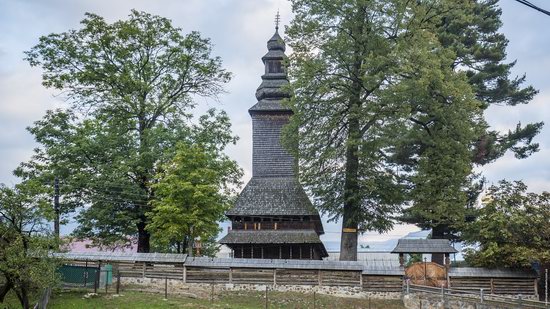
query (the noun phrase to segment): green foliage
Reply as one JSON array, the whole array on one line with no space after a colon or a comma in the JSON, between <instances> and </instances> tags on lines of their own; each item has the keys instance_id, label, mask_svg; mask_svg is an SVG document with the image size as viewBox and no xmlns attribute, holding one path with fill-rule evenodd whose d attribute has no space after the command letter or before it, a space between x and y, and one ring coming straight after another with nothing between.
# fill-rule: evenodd
<instances>
[{"instance_id":1,"label":"green foliage","mask_svg":"<svg viewBox=\"0 0 550 309\"><path fill-rule=\"evenodd\" d=\"M536 262L546 265L550 265L550 193L546 192L539 194L527 192L527 186L519 181L514 182L502 181L497 185L490 187L488 191L489 202L477 211L477 219L464 228L464 239L474 247L466 253L466 259L471 265L489 267L530 267L532 262Z\"/></svg>"},{"instance_id":2,"label":"green foliage","mask_svg":"<svg viewBox=\"0 0 550 309\"><path fill-rule=\"evenodd\" d=\"M408 257L407 262L405 266L408 267L415 263L422 262L422 254L418 253L416 254L410 254Z\"/></svg>"},{"instance_id":3,"label":"green foliage","mask_svg":"<svg viewBox=\"0 0 550 309\"><path fill-rule=\"evenodd\" d=\"M204 242L205 248L220 231L218 222L223 220L225 211L229 208L236 188L240 183L242 172L235 162L222 153L206 149L200 145L191 145L184 143L178 143L175 157L163 165L161 173L157 175L157 180L152 186L155 193L155 198L152 203L153 209L148 214L150 221L148 228L157 242L164 243L166 247L174 243L180 243L182 248L189 248L188 254L193 255L192 244L197 238Z\"/></svg>"},{"instance_id":4,"label":"green foliage","mask_svg":"<svg viewBox=\"0 0 550 309\"><path fill-rule=\"evenodd\" d=\"M524 125L517 124L515 128L505 133L492 130L485 125L482 119L472 121L472 117L467 116L468 106L458 106L465 111L451 108L445 109L444 113L450 113L440 125L449 126L453 134L443 133L434 147L419 147L418 142L423 137L414 135L401 146L403 152L399 157L406 158L403 162L413 169L417 164L417 173L411 182L414 188L412 193L413 207L406 211L404 220L418 225L423 228L434 228L434 238L451 238L457 236L457 228L468 214L467 206L473 204L484 182L482 175L473 173L472 166L490 163L501 157L509 150L513 152L517 158L525 158L538 150L538 144L533 142L533 138L540 132L543 122ZM441 45L454 53L449 64L452 70L464 73L482 111L493 105L505 105L512 106L529 103L537 91L530 86L522 88L526 76L512 77L510 72L516 62L505 63L507 41L503 34L498 32L502 24L500 20L501 11L496 0L463 1L451 6L433 6L442 17L438 24L436 34ZM458 150L451 143L461 143L468 147ZM420 155L420 159L406 162L416 153ZM451 120L451 115L456 116L456 120ZM481 117L480 113L473 113L477 117ZM473 132L468 133L468 128L472 128Z\"/></svg>"},{"instance_id":5,"label":"green foliage","mask_svg":"<svg viewBox=\"0 0 550 309\"><path fill-rule=\"evenodd\" d=\"M482 117L483 108L473 92L466 73L453 69L456 51L443 45L438 36L443 11L455 9L467 1L422 2L418 1L322 1L296 0L292 4L296 17L287 32L294 54L290 57L293 97L289 103L295 114L286 132L287 143L300 158L301 178L316 198L317 206L336 219L342 218L344 227L383 232L392 227L395 215L409 196L409 188L416 188L412 195L421 202L438 200L438 212L447 215L447 204L462 205L466 195L462 191L472 170L471 146L485 130L486 125ZM350 250L356 250L356 243L349 245Z\"/></svg>"},{"instance_id":6,"label":"green foliage","mask_svg":"<svg viewBox=\"0 0 550 309\"><path fill-rule=\"evenodd\" d=\"M162 164L174 155L176 142L201 143L205 149L223 150L227 144L236 142L236 138L230 133L230 123L226 113L212 110L193 123L189 111L194 107L193 96L215 97L223 91L223 84L229 81L231 74L222 68L220 57L211 57L211 43L195 32L182 36L181 30L172 26L170 20L142 12L132 11L128 19L109 24L102 17L87 13L80 29L41 37L39 43L25 54L31 66L40 66L43 71L43 84L47 87L57 89L68 98L71 109L51 112L29 129L41 146L30 162L21 165L17 173L28 179L48 180L57 175L61 181L62 200L66 213L82 205L89 206L79 211L77 236L91 239L98 245L112 245L129 244L137 235L138 251L148 253L150 236L146 229L148 222L146 215L151 209L150 203L155 195L151 185Z\"/></svg>"},{"instance_id":7,"label":"green foliage","mask_svg":"<svg viewBox=\"0 0 550 309\"><path fill-rule=\"evenodd\" d=\"M51 216L51 208L40 186L30 182L25 182L10 188L3 185L0 186L0 275L4 280L0 284L0 301L2 303L7 292L14 291L22 307L29 308L29 294L34 291L53 286L57 282L56 263L49 255L49 249L57 244L53 236L47 233L47 229L44 224L46 219Z\"/></svg>"}]
</instances>

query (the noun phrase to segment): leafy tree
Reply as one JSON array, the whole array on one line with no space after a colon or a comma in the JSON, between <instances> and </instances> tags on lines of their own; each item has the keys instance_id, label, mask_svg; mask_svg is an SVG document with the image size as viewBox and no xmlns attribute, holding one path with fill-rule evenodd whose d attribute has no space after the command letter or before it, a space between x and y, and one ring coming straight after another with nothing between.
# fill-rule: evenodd
<instances>
[{"instance_id":1,"label":"leafy tree","mask_svg":"<svg viewBox=\"0 0 550 309\"><path fill-rule=\"evenodd\" d=\"M184 143L178 143L174 158L164 165L156 183L152 185L155 192L155 198L152 211L148 213L150 220L148 229L156 240L169 246L171 244L176 244L177 248L187 248L188 255L193 255L193 244L197 238L204 242L205 250L208 251L208 244L221 231L218 222L224 220L224 214L230 205L235 188L239 185L242 172L235 161L231 160L225 155L216 151L209 150L200 145L191 145Z\"/></svg>"},{"instance_id":2,"label":"leafy tree","mask_svg":"<svg viewBox=\"0 0 550 309\"><path fill-rule=\"evenodd\" d=\"M287 143L296 150L301 162L301 176L316 198L317 205L337 219L342 217L344 231L363 230L384 231L392 227L392 216L403 202L409 201L412 205L400 219L432 230L432 238L449 238L455 234L457 226L465 220L467 206L474 201L483 183L482 175L473 172L474 166L492 162L511 150L521 159L538 150L538 144L531 142L540 131L542 123L520 125L506 133L491 130L482 117L483 111L492 105L514 105L528 103L536 92L532 87L521 88L526 76L512 78L510 71L514 64L505 62L507 39L497 31L501 25L500 12L494 0L435 1L364 1L360 0L318 1L295 0L293 6L296 16L288 32L294 53L290 60L294 94L291 104L296 115L286 135ZM343 232L341 250L343 259L355 259L357 233ZM298 136L292 135L292 130L299 132Z\"/></svg>"},{"instance_id":3,"label":"leafy tree","mask_svg":"<svg viewBox=\"0 0 550 309\"><path fill-rule=\"evenodd\" d=\"M331 215L333 220L342 218L341 260L356 260L358 231L373 230L381 232L389 230L393 224L393 218L406 198L406 179L414 174L416 166L402 163L411 156L402 156L401 141L417 122L431 127L435 118L449 119L449 124L441 123L426 136L419 134L416 144L412 144L411 152L424 145L435 145L447 151L445 157L458 150L461 154L465 153L463 141L472 139L472 127L483 127L479 105L468 84L466 74L451 70L452 52L442 47L435 34L440 13L419 1L366 1L360 0L322 1L294 0L293 7L296 16L287 32L294 53L290 58L290 72L294 94L290 104L295 113L286 135L287 143L295 148L301 164L301 178L311 190L319 207ZM457 129L457 140L441 144L447 134ZM457 117L465 117L467 124L461 123ZM428 169L431 163L425 158L424 166ZM441 1L439 5L448 5L453 2Z\"/></svg>"},{"instance_id":4,"label":"leafy tree","mask_svg":"<svg viewBox=\"0 0 550 309\"><path fill-rule=\"evenodd\" d=\"M30 293L36 290L52 286L57 281L56 270L56 263L48 254L49 248L55 245L56 239L48 233L48 229L44 224L46 218L52 217L51 208L40 187L30 181L16 185L13 189L0 184L0 275L4 280L0 286L0 304L9 291L14 291L23 308L30 308Z\"/></svg>"},{"instance_id":5,"label":"leafy tree","mask_svg":"<svg viewBox=\"0 0 550 309\"><path fill-rule=\"evenodd\" d=\"M210 147L221 149L235 140L229 131L229 121L225 113L211 111L196 124L191 124L189 111L195 106L193 96L217 97L223 90L223 84L229 81L230 73L223 69L220 58L211 56L211 43L197 32L182 35L181 30L172 26L170 20L142 12L132 11L128 19L109 24L101 17L87 12L81 29L41 37L39 43L26 53L29 64L43 68L43 86L62 91L70 104L70 110L62 112L50 112L30 130L42 145L31 162L22 166L22 174L44 176L63 172L58 167L67 168L67 191L80 197L82 202L90 205L79 214L80 225L77 234L103 244L129 242L137 234L138 252L150 251L147 213L154 195L151 183L158 171L158 167L169 157L177 141L201 140Z\"/></svg>"},{"instance_id":6,"label":"leafy tree","mask_svg":"<svg viewBox=\"0 0 550 309\"><path fill-rule=\"evenodd\" d=\"M538 144L532 141L542 128L543 122L524 125L519 124L505 133L488 128L477 130L475 138L460 141L469 145L470 153L458 152L454 156L451 148L416 147L422 138L417 132L428 134L422 122L414 128L419 132L409 131L408 140L401 148L401 157L409 158L417 156L417 160L410 160L405 164L417 165L417 174L412 181L413 190L412 195L413 206L406 211L404 221L414 223L423 228L432 229L432 238L456 238L459 234L457 229L468 215L467 207L474 203L484 181L481 174L474 174L471 167L483 165L495 161L508 151L512 151L518 159L525 158L538 150ZM513 77L510 72L516 62L506 62L506 49L508 42L503 34L498 32L502 24L500 19L501 13L497 0L472 0L458 3L450 7L440 6L432 7L442 16L436 32L442 46L455 52L449 65L453 70L465 73L481 108L486 111L491 105L510 106L529 103L537 91L530 86L522 87L526 76ZM451 134L441 140L446 144L455 140ZM465 161L466 156L470 156L471 164Z\"/></svg>"},{"instance_id":7,"label":"leafy tree","mask_svg":"<svg viewBox=\"0 0 550 309\"><path fill-rule=\"evenodd\" d=\"M547 268L550 266L550 193L546 192L539 194L527 192L527 186L521 181L510 182L504 180L488 189L487 194L489 198L489 202L478 210L476 220L468 224L465 229L464 236L466 242L474 246L466 253L466 259L471 265L487 267L512 267L529 268L535 261Z\"/></svg>"}]
</instances>

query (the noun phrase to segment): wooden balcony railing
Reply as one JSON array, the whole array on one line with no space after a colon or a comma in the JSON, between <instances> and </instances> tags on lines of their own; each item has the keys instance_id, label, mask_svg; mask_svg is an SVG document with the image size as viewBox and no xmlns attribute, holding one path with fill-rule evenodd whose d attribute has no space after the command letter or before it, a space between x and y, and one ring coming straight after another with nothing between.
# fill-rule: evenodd
<instances>
[{"instance_id":1,"label":"wooden balcony railing","mask_svg":"<svg viewBox=\"0 0 550 309\"><path fill-rule=\"evenodd\" d=\"M283 221L279 222L232 222L232 229L237 230L280 230L285 229L283 230L298 229L315 229L316 225L314 221L301 222L288 222Z\"/></svg>"}]
</instances>

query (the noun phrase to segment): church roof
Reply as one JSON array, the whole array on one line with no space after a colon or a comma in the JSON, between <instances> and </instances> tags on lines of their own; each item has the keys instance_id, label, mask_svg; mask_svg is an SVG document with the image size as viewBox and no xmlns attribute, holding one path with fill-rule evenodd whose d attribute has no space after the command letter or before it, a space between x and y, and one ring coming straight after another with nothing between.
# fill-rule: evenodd
<instances>
[{"instance_id":1,"label":"church roof","mask_svg":"<svg viewBox=\"0 0 550 309\"><path fill-rule=\"evenodd\" d=\"M237 216L241 215L250 216L320 216L310 201L299 182L295 177L253 177L242 191L237 200L234 207L225 214L231 216Z\"/></svg>"},{"instance_id":2,"label":"church roof","mask_svg":"<svg viewBox=\"0 0 550 309\"><path fill-rule=\"evenodd\" d=\"M230 230L227 235L220 240L219 243L226 244L267 244L271 243L282 244L323 244L315 231L311 230Z\"/></svg>"},{"instance_id":3,"label":"church roof","mask_svg":"<svg viewBox=\"0 0 550 309\"><path fill-rule=\"evenodd\" d=\"M272 37L268 40L267 45L268 50L272 51L273 50L280 50L284 52L286 48L283 40L280 36L278 32L278 30L276 30L276 31Z\"/></svg>"}]
</instances>

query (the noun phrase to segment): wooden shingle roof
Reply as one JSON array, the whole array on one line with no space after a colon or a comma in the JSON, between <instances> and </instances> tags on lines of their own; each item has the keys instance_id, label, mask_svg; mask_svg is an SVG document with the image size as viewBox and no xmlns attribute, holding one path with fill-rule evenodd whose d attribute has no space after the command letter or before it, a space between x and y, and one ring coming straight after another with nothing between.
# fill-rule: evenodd
<instances>
[{"instance_id":1,"label":"wooden shingle roof","mask_svg":"<svg viewBox=\"0 0 550 309\"><path fill-rule=\"evenodd\" d=\"M226 212L226 216L319 216L318 212L314 207L298 181L296 177L253 177L240 194L233 208Z\"/></svg>"},{"instance_id":2,"label":"wooden shingle roof","mask_svg":"<svg viewBox=\"0 0 550 309\"><path fill-rule=\"evenodd\" d=\"M397 246L393 249L392 253L457 253L458 251L452 247L449 240L443 239L399 239Z\"/></svg>"}]
</instances>

